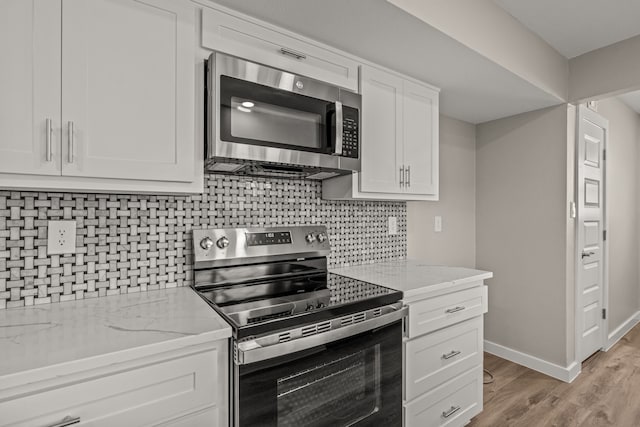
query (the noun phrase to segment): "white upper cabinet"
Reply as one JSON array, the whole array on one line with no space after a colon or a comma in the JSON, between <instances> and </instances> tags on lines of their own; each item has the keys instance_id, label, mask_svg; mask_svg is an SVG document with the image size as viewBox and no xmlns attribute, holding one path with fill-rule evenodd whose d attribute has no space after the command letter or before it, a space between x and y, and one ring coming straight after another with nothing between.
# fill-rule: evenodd
<instances>
[{"instance_id":1,"label":"white upper cabinet","mask_svg":"<svg viewBox=\"0 0 640 427\"><path fill-rule=\"evenodd\" d=\"M62 71L63 175L74 176L172 181L192 181L194 176L193 63L194 56L193 35L194 10L182 1L168 0L64 0L62 38Z\"/></svg>"},{"instance_id":2,"label":"white upper cabinet","mask_svg":"<svg viewBox=\"0 0 640 427\"><path fill-rule=\"evenodd\" d=\"M0 50L3 58L0 70L0 172L48 175L59 175L60 171L59 145L60 103L60 53L61 5L59 1L43 0L3 0L0 4Z\"/></svg>"},{"instance_id":3,"label":"white upper cabinet","mask_svg":"<svg viewBox=\"0 0 640 427\"><path fill-rule=\"evenodd\" d=\"M358 87L358 62L340 54L328 47L246 16L236 16L221 10L204 7L202 13L202 44L205 48L226 53L252 61L330 83L356 91Z\"/></svg>"},{"instance_id":4,"label":"white upper cabinet","mask_svg":"<svg viewBox=\"0 0 640 427\"><path fill-rule=\"evenodd\" d=\"M439 118L438 93L430 88L405 80L403 84L403 121L402 119L404 156L403 164L406 172L406 179L404 183L404 193L419 195L438 195L438 160L439 156L438 125Z\"/></svg>"},{"instance_id":5,"label":"white upper cabinet","mask_svg":"<svg viewBox=\"0 0 640 427\"><path fill-rule=\"evenodd\" d=\"M399 77L378 70L370 67L363 67L361 71L362 108L361 113L362 124L361 131L361 162L360 187L361 191L374 192L385 192L392 193L397 191L400 185L400 166L403 161L403 127L396 125L402 122L402 113L403 109L402 94L403 80Z\"/></svg>"},{"instance_id":6,"label":"white upper cabinet","mask_svg":"<svg viewBox=\"0 0 640 427\"><path fill-rule=\"evenodd\" d=\"M11 0L0 3L0 42L7 62L0 69L0 85L3 95L0 101L0 187L48 189L138 192L199 192L202 188L202 172L197 170L195 127L195 7L187 0Z\"/></svg>"},{"instance_id":7,"label":"white upper cabinet","mask_svg":"<svg viewBox=\"0 0 640 427\"><path fill-rule=\"evenodd\" d=\"M329 179L323 182L323 199L423 200L438 200L439 194L438 178L439 164L439 95L438 90L388 71L363 65L360 71L362 103L361 119L361 173Z\"/></svg>"}]
</instances>

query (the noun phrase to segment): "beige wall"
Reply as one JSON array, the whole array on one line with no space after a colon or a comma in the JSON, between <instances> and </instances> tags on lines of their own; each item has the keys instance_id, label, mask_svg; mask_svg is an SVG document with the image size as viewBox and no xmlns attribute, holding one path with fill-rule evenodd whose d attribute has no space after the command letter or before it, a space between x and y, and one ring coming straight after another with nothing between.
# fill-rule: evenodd
<instances>
[{"instance_id":1,"label":"beige wall","mask_svg":"<svg viewBox=\"0 0 640 427\"><path fill-rule=\"evenodd\" d=\"M625 322L638 311L639 287L640 286L637 263L639 258L638 231L638 176L637 167L640 116L617 98L609 98L598 103L598 113L609 120L609 137L607 143L606 178L606 203L608 227L609 262L608 274L609 296L609 312L608 327L610 333Z\"/></svg>"},{"instance_id":2,"label":"beige wall","mask_svg":"<svg viewBox=\"0 0 640 427\"><path fill-rule=\"evenodd\" d=\"M408 257L425 261L431 264L470 267L475 267L475 125L447 117L440 116L440 200L436 202L408 202L407 207L407 235ZM434 232L434 219L437 215L442 217L442 232Z\"/></svg>"},{"instance_id":3,"label":"beige wall","mask_svg":"<svg viewBox=\"0 0 640 427\"><path fill-rule=\"evenodd\" d=\"M640 88L640 35L596 50L595 50L571 59L569 63L569 102L581 102L591 98L602 98L632 91Z\"/></svg>"},{"instance_id":4,"label":"beige wall","mask_svg":"<svg viewBox=\"0 0 640 427\"><path fill-rule=\"evenodd\" d=\"M573 194L568 183L568 107L564 105L523 114L478 125L476 131L476 263L478 268L494 271L494 278L489 280L489 310L485 318L485 337L489 341L565 367L573 361L573 332L567 327L568 319L573 317L572 284L568 275L568 242L573 240L573 221L568 219L567 206Z\"/></svg>"}]
</instances>

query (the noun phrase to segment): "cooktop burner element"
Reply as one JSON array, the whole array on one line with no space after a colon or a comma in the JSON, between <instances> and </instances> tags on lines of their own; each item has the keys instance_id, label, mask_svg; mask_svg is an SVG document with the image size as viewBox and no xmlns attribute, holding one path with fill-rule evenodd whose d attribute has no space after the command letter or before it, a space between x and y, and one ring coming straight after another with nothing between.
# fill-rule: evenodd
<instances>
[{"instance_id":1,"label":"cooktop burner element","mask_svg":"<svg viewBox=\"0 0 640 427\"><path fill-rule=\"evenodd\" d=\"M268 333L277 330L325 320L394 303L401 299L402 293L384 287L329 273L326 258L330 249L328 236L324 226L299 226L286 228L267 229L194 230L195 274L195 290L219 313L231 324L236 339Z\"/></svg>"}]
</instances>

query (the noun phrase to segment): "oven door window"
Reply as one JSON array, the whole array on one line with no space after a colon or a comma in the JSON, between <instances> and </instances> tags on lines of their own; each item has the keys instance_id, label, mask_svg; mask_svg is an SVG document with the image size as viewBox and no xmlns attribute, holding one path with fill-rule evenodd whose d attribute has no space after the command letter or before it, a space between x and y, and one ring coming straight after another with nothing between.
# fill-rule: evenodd
<instances>
[{"instance_id":1,"label":"oven door window","mask_svg":"<svg viewBox=\"0 0 640 427\"><path fill-rule=\"evenodd\" d=\"M324 153L330 153L331 149L328 135L332 134L330 126L334 116L333 103L284 90L274 88L222 75L219 80L220 88L220 136L223 141Z\"/></svg>"},{"instance_id":2,"label":"oven door window","mask_svg":"<svg viewBox=\"0 0 640 427\"><path fill-rule=\"evenodd\" d=\"M236 419L239 426L317 427L326 426L366 426L376 423L387 426L400 425L402 418L402 361L401 324L398 322L380 329L316 348L264 362L237 367L239 392Z\"/></svg>"},{"instance_id":3,"label":"oven door window","mask_svg":"<svg viewBox=\"0 0 640 427\"><path fill-rule=\"evenodd\" d=\"M380 410L380 344L371 348L357 352L301 372L295 372L288 376L278 380L277 389L277 426L288 427L333 425L352 425L373 415Z\"/></svg>"}]
</instances>

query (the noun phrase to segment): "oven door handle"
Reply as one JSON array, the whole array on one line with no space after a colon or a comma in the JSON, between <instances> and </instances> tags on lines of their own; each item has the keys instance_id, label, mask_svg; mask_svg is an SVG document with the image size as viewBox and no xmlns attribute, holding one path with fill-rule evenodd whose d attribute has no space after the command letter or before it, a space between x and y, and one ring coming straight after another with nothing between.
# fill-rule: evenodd
<instances>
[{"instance_id":1,"label":"oven door handle","mask_svg":"<svg viewBox=\"0 0 640 427\"><path fill-rule=\"evenodd\" d=\"M408 307L404 307L388 306L393 308L394 311L368 320L309 336L278 343L272 345L264 346L260 344L258 339L254 339L237 343L234 343L235 359L236 364L241 365L253 363L274 358L319 346L359 334L390 324L403 319L408 313Z\"/></svg>"}]
</instances>

